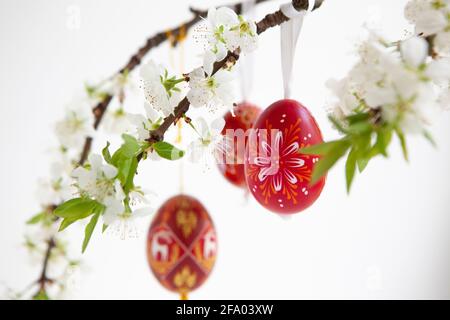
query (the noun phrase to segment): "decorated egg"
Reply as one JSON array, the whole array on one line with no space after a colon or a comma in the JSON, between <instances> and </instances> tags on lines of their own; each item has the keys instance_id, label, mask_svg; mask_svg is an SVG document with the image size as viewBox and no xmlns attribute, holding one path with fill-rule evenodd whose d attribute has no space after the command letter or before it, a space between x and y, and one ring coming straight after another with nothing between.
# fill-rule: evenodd
<instances>
[{"instance_id":1,"label":"decorated egg","mask_svg":"<svg viewBox=\"0 0 450 320\"><path fill-rule=\"evenodd\" d=\"M160 283L166 288L180 294L182 298L186 298L187 293L199 287L208 277L215 263L217 251L217 239L215 229L212 221L204 206L195 198L185 195L177 195L166 201L159 209L150 226L147 239L147 254L148 262L153 273Z\"/></svg>"},{"instance_id":2,"label":"decorated egg","mask_svg":"<svg viewBox=\"0 0 450 320\"><path fill-rule=\"evenodd\" d=\"M232 148L227 148L227 155L218 164L219 169L223 176L231 183L240 187L246 188L246 184L244 164L245 156L245 148L247 139L246 135L246 131L252 128L261 112L260 108L248 102L244 102L237 105L234 110L234 117L231 112L227 112L224 117L225 121L225 126L222 133L226 138L227 143L232 145Z\"/></svg>"},{"instance_id":3,"label":"decorated egg","mask_svg":"<svg viewBox=\"0 0 450 320\"><path fill-rule=\"evenodd\" d=\"M311 206L317 199L321 193L325 183L325 176L314 185L310 185L314 165L319 160L318 156L300 154L299 149L323 142L321 132L315 120L307 108L295 100L286 99L275 102L264 111L256 121L252 135L249 137L247 159L245 163L246 180L251 193L260 204L271 211L282 214L290 214L297 213Z\"/></svg>"}]
</instances>

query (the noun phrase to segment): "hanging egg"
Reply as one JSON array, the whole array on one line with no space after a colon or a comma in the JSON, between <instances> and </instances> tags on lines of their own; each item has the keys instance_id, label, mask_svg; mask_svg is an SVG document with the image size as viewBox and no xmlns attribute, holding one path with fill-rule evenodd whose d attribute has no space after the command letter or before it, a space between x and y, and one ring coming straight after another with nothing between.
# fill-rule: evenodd
<instances>
[{"instance_id":1,"label":"hanging egg","mask_svg":"<svg viewBox=\"0 0 450 320\"><path fill-rule=\"evenodd\" d=\"M312 186L310 184L313 169L319 158L318 156L300 154L299 150L304 147L314 145L323 142L321 132L315 120L306 107L294 100L286 99L275 102L262 113L254 125L252 134L249 138L247 158L245 165L246 180L251 193L260 204L271 211L282 214L290 214L297 213L311 206L317 199L321 193L325 183L325 177Z\"/></svg>"},{"instance_id":2,"label":"hanging egg","mask_svg":"<svg viewBox=\"0 0 450 320\"><path fill-rule=\"evenodd\" d=\"M248 102L244 102L237 105L234 110L234 116L230 111L226 113L224 117L225 121L225 126L222 133L226 138L227 143L232 146L222 159L225 160L218 163L218 167L223 176L231 183L239 187L246 188L246 184L244 164L245 156L244 157L247 138L245 134L247 130L251 129L256 121L261 112L260 108Z\"/></svg>"},{"instance_id":3,"label":"hanging egg","mask_svg":"<svg viewBox=\"0 0 450 320\"><path fill-rule=\"evenodd\" d=\"M148 262L153 273L158 280L165 288L178 293L185 298L189 292L199 287L208 277L215 263L217 251L217 239L215 229L212 221L204 206L195 198L185 195L178 195L169 199L161 206L153 220L148 233L147 242L147 254Z\"/></svg>"}]
</instances>

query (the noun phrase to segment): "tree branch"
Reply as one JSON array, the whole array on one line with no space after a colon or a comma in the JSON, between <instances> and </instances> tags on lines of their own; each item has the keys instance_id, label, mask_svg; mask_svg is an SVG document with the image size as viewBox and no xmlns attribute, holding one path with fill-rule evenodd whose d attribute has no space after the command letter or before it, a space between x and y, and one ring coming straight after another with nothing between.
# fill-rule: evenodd
<instances>
[{"instance_id":1,"label":"tree branch","mask_svg":"<svg viewBox=\"0 0 450 320\"><path fill-rule=\"evenodd\" d=\"M176 45L180 36L181 32L186 32L194 25L202 19L208 12L196 10L191 8L190 11L195 15L192 19L181 25L166 32L161 32L150 38L146 42L129 60L126 65L119 70L116 75L131 71L137 67L142 61L143 57L152 49L169 39L170 34L174 40L173 45ZM185 97L174 110L174 113L165 118L161 125L158 129L150 131L150 136L148 140L151 143L163 140L165 132L183 116L189 109L190 104L186 97ZM279 25L289 20L280 10L266 16L262 20L257 23L257 33L260 34L264 32L268 29ZM39 289L38 293L45 290L45 286L50 280L47 275L48 264L51 256L51 253L56 244L54 237L49 239L42 270L40 278L36 281L39 285ZM95 116L94 129L98 129L106 111L113 98L112 94L107 96L93 108L94 118ZM214 74L226 66L233 65L239 60L240 50L232 52L228 52L227 56L221 61L215 63L212 74ZM83 166L91 150L93 140L92 137L88 137L85 142L78 163ZM306 10L308 6L308 0L292 0L293 6L298 10ZM235 12L242 13L242 2L234 5ZM317 0L314 10L320 7L324 0ZM269 0L256 0L257 5L258 4Z\"/></svg>"},{"instance_id":2,"label":"tree branch","mask_svg":"<svg viewBox=\"0 0 450 320\"><path fill-rule=\"evenodd\" d=\"M188 99L185 97L174 110L174 113L165 118L162 124L156 129L150 131L150 135L147 141L151 144L163 140L165 132L181 118L189 109L190 105ZM271 28L279 25L289 20L280 10L276 11L276 12L266 15L263 19L256 23L257 29L257 33L260 34ZM229 51L226 57L222 60L215 63L212 74L213 75L223 67L235 64L239 58L240 50L233 52ZM292 3L294 7L299 11L308 9L309 0L293 0ZM313 10L320 8L324 0L317 0Z\"/></svg>"},{"instance_id":3,"label":"tree branch","mask_svg":"<svg viewBox=\"0 0 450 320\"><path fill-rule=\"evenodd\" d=\"M194 15L194 17L188 21L166 32L160 32L153 36L147 39L146 43L136 53L132 55L128 62L115 74L117 75L132 71L141 63L144 56L152 49L159 46L160 44L169 39L169 35L173 36L174 42L171 44L176 45L182 31L183 32L187 32L194 25L201 20L201 16L205 14L205 11L191 10ZM107 95L104 99L93 108L94 118L95 116L94 129L98 129L106 111L113 98L113 95ZM79 161L78 160L79 165L83 165L87 159L92 146L92 138L88 137L85 142Z\"/></svg>"},{"instance_id":4,"label":"tree branch","mask_svg":"<svg viewBox=\"0 0 450 320\"><path fill-rule=\"evenodd\" d=\"M202 17L206 17L207 11L190 8L190 12L194 15L191 19L180 25L174 28L164 32L160 32L153 36L147 39L146 43L134 54L133 54L129 60L114 76L132 71L141 63L143 58L154 48L158 46L167 40L172 40L172 45L176 46L181 38L181 34L186 34L194 25L201 21ZM45 290L45 286L50 280L47 276L47 271L51 253L55 246L55 238L51 237L48 242L47 248L42 267L41 275L37 282L39 285L39 292ZM95 119L93 128L97 130L114 96L108 95L92 109ZM85 140L78 163L79 165L83 165L86 161L92 147L93 137L89 137ZM188 109L189 104L186 98L184 104L180 104L178 112L183 115ZM242 13L242 3L228 6L233 8L238 13ZM163 127L168 126L163 132L161 129L162 135L170 126L169 119ZM270 0L256 0L256 5ZM52 205L54 209L58 205ZM176 122L176 119L171 120ZM187 110L183 112L184 108Z\"/></svg>"},{"instance_id":5,"label":"tree branch","mask_svg":"<svg viewBox=\"0 0 450 320\"><path fill-rule=\"evenodd\" d=\"M190 29L204 17L207 15L207 11L190 8L190 12L194 14L193 18L183 24L168 31L158 33L146 41L145 45L138 50L129 60L126 65L119 70L116 74L122 74L125 72L130 72L140 65L144 56L152 49L158 46L165 41L169 39L170 34L173 40L172 45L177 45L181 34L186 32ZM107 95L102 102L98 103L96 107L93 108L93 112L95 117L94 128L97 130L109 105L112 100L113 96ZM86 161L92 146L92 138L88 137L86 140L78 163L81 165ZM243 7L242 3L238 3L234 5L229 5L229 7L233 7L238 14L242 13ZM270 0L257 0L255 4L259 4ZM306 2L306 8L307 6L307 0Z\"/></svg>"}]
</instances>

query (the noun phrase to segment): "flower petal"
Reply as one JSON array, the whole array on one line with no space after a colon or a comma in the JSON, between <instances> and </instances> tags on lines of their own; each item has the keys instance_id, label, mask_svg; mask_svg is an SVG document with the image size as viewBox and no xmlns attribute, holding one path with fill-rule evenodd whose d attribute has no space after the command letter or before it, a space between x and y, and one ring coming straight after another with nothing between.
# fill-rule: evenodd
<instances>
[{"instance_id":1,"label":"flower petal","mask_svg":"<svg viewBox=\"0 0 450 320\"><path fill-rule=\"evenodd\" d=\"M216 54L215 54L211 51L209 50L205 52L203 59L203 68L206 73L209 77L211 75L213 70L213 66L216 61Z\"/></svg>"},{"instance_id":2,"label":"flower petal","mask_svg":"<svg viewBox=\"0 0 450 320\"><path fill-rule=\"evenodd\" d=\"M402 42L400 46L400 50L402 55L402 57L405 63L410 66L417 67L424 63L426 58L428 55L428 44L426 40L421 37L414 37Z\"/></svg>"},{"instance_id":3,"label":"flower petal","mask_svg":"<svg viewBox=\"0 0 450 320\"><path fill-rule=\"evenodd\" d=\"M100 169L102 165L103 159L100 155L96 154L90 154L88 158L88 161L91 166L91 171L96 172Z\"/></svg>"},{"instance_id":4,"label":"flower petal","mask_svg":"<svg viewBox=\"0 0 450 320\"><path fill-rule=\"evenodd\" d=\"M147 216L153 214L155 211L155 209L151 207L144 207L139 209L133 210L132 217L136 217L138 218Z\"/></svg>"},{"instance_id":5,"label":"flower petal","mask_svg":"<svg viewBox=\"0 0 450 320\"><path fill-rule=\"evenodd\" d=\"M225 126L225 121L223 117L221 117L212 121L211 126L211 135L213 136L220 135L222 131Z\"/></svg>"},{"instance_id":6,"label":"flower petal","mask_svg":"<svg viewBox=\"0 0 450 320\"><path fill-rule=\"evenodd\" d=\"M442 58L437 60L433 60L428 66L425 72L426 75L430 78L436 83L440 84L441 83L445 84L446 82L450 81L450 58Z\"/></svg>"},{"instance_id":7,"label":"flower petal","mask_svg":"<svg viewBox=\"0 0 450 320\"><path fill-rule=\"evenodd\" d=\"M109 164L107 164L102 166L102 170L104 174L107 179L112 179L117 176L118 172L117 168Z\"/></svg>"},{"instance_id":8,"label":"flower petal","mask_svg":"<svg viewBox=\"0 0 450 320\"><path fill-rule=\"evenodd\" d=\"M207 139L209 135L209 130L208 125L206 121L203 117L198 117L195 122L195 125L197 130L200 134L202 138Z\"/></svg>"},{"instance_id":9,"label":"flower petal","mask_svg":"<svg viewBox=\"0 0 450 320\"><path fill-rule=\"evenodd\" d=\"M158 111L155 110L148 102L144 102L144 108L146 112L147 118L153 123L155 123L159 118L160 120L161 116Z\"/></svg>"}]
</instances>

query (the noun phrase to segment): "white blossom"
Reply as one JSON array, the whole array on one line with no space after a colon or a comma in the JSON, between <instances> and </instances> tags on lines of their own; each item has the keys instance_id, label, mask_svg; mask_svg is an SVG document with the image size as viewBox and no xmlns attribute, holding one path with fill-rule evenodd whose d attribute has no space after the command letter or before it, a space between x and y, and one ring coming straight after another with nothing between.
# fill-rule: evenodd
<instances>
[{"instance_id":1,"label":"white blossom","mask_svg":"<svg viewBox=\"0 0 450 320\"><path fill-rule=\"evenodd\" d=\"M118 180L116 180L114 184L114 190L115 190L114 194L108 196L104 199L103 203L106 207L104 212L103 217L104 224L109 225L116 221L120 216L124 215L125 211L125 207L123 202L126 196Z\"/></svg>"},{"instance_id":2,"label":"white blossom","mask_svg":"<svg viewBox=\"0 0 450 320\"><path fill-rule=\"evenodd\" d=\"M140 73L142 80L142 84L145 98L150 105L156 110L166 116L170 115L182 99L181 91L177 85L185 79L177 79L174 77L169 78L167 71L161 66L156 64L151 60L141 67Z\"/></svg>"},{"instance_id":3,"label":"white blossom","mask_svg":"<svg viewBox=\"0 0 450 320\"><path fill-rule=\"evenodd\" d=\"M94 134L93 124L94 122L94 116L91 108L85 99L74 102L68 106L63 119L57 122L55 128L56 134L62 146L69 148L77 148L81 146L86 138Z\"/></svg>"},{"instance_id":4,"label":"white blossom","mask_svg":"<svg viewBox=\"0 0 450 320\"><path fill-rule=\"evenodd\" d=\"M258 44L257 29L255 22L245 20L243 16L238 16L238 24L234 25L229 29L224 32L224 35L227 46L230 51L233 51L240 47L242 53L244 54L252 52L256 49Z\"/></svg>"},{"instance_id":5,"label":"white blossom","mask_svg":"<svg viewBox=\"0 0 450 320\"><path fill-rule=\"evenodd\" d=\"M131 125L128 113L121 107L117 108L119 109L113 110L108 110L106 113L102 122L103 127L106 132L114 134L121 134L126 132L131 129Z\"/></svg>"},{"instance_id":6,"label":"white blossom","mask_svg":"<svg viewBox=\"0 0 450 320\"><path fill-rule=\"evenodd\" d=\"M73 175L77 180L76 184L79 189L80 195L85 195L96 200L106 207L102 215L104 224L109 226L114 225L119 221L122 223L142 216L153 212L153 209L133 208L126 206L124 201L127 197L121 185L120 181L116 179L117 173L117 168L108 164L104 164L100 155L92 154L89 158L89 168L79 167L73 171ZM137 188L129 193L130 200L129 203L135 205L141 201L144 194ZM136 193L141 193L141 198L136 200Z\"/></svg>"},{"instance_id":7,"label":"white blossom","mask_svg":"<svg viewBox=\"0 0 450 320\"><path fill-rule=\"evenodd\" d=\"M101 156L96 154L89 155L89 165L85 167L79 167L74 170L72 175L76 180L76 185L81 196L86 196L97 201L105 206L105 208L102 216L104 224L110 226L115 225L119 222L122 224L136 218L152 213L154 210L150 206L142 207L142 203L149 204L144 201L147 197L140 188L136 187L129 192L125 193L120 181L117 177L118 172L117 168L109 164L104 164Z\"/></svg>"},{"instance_id":8,"label":"white blossom","mask_svg":"<svg viewBox=\"0 0 450 320\"><path fill-rule=\"evenodd\" d=\"M137 90L137 86L134 79L131 76L129 72L122 72L124 73L119 73L112 78L106 86L107 86L106 91L113 96L122 97L127 93L130 92L136 92Z\"/></svg>"},{"instance_id":9,"label":"white blossom","mask_svg":"<svg viewBox=\"0 0 450 320\"><path fill-rule=\"evenodd\" d=\"M357 111L367 111L371 109L380 109L383 120L389 123L394 123L406 133L420 133L424 131L424 127L432 122L438 109L439 92L443 89L438 84L448 85L450 74L450 64L447 59L428 60L428 45L426 41L416 36L400 43L398 50L394 47L386 46L388 42L372 34L366 42L361 46L360 59L350 72L347 77L339 81L328 83L338 99L332 112L338 120Z\"/></svg>"},{"instance_id":10,"label":"white blossom","mask_svg":"<svg viewBox=\"0 0 450 320\"><path fill-rule=\"evenodd\" d=\"M204 118L200 117L194 122L194 126L199 137L190 143L188 147L188 156L190 161L194 163L202 163L209 167L216 156L222 156L226 154L227 145L224 140L224 137L221 133L225 125L225 120L221 117L212 121L210 127Z\"/></svg>"},{"instance_id":11,"label":"white blossom","mask_svg":"<svg viewBox=\"0 0 450 320\"><path fill-rule=\"evenodd\" d=\"M157 129L160 125L163 119L162 115L158 112L153 109L146 101L144 107L146 115L138 114L129 114L128 116L129 120L134 127L133 133L137 139L143 142L147 140L150 136L150 131ZM151 148L147 150L147 154L148 158L154 161L158 161L162 158Z\"/></svg>"},{"instance_id":12,"label":"white blossom","mask_svg":"<svg viewBox=\"0 0 450 320\"><path fill-rule=\"evenodd\" d=\"M255 50L257 46L257 30L255 22L245 20L243 16L239 15L239 17L232 9L225 7L220 8L212 8L208 11L207 20L208 24L207 29L207 37L208 44L206 52L204 56L204 65L208 66L217 61L223 60L226 56L228 51L233 51L240 47L242 54L250 53ZM205 68L206 72L210 74L209 70Z\"/></svg>"},{"instance_id":13,"label":"white blossom","mask_svg":"<svg viewBox=\"0 0 450 320\"><path fill-rule=\"evenodd\" d=\"M80 166L73 171L72 175L76 180L76 186L78 189L81 196L87 196L100 202L101 204L107 197L115 197L116 193L120 193L122 189L117 189L116 178L118 172L117 168L109 164L103 164L103 160L101 156L97 154L91 154L88 159L89 166L87 167Z\"/></svg>"},{"instance_id":14,"label":"white blossom","mask_svg":"<svg viewBox=\"0 0 450 320\"><path fill-rule=\"evenodd\" d=\"M342 119L350 114L358 107L359 103L358 99L355 97L353 88L351 87L352 83L346 78L340 80L332 79L328 80L326 83L327 88L330 89L337 98L339 102L336 105L332 112L334 117L337 119Z\"/></svg>"},{"instance_id":15,"label":"white blossom","mask_svg":"<svg viewBox=\"0 0 450 320\"><path fill-rule=\"evenodd\" d=\"M40 179L38 182L39 185L37 193L41 204L46 205L55 205L63 202L68 200L72 198L76 191L74 187L72 186L70 178L65 170L65 165L60 162L55 162L51 164L50 176L48 180L44 179Z\"/></svg>"},{"instance_id":16,"label":"white blossom","mask_svg":"<svg viewBox=\"0 0 450 320\"><path fill-rule=\"evenodd\" d=\"M405 8L405 15L408 20L415 25L415 31L417 35L428 36L435 36L434 45L435 50L443 54L450 54L450 0L410 0Z\"/></svg>"},{"instance_id":17,"label":"white blossom","mask_svg":"<svg viewBox=\"0 0 450 320\"><path fill-rule=\"evenodd\" d=\"M231 109L234 102L234 96L233 87L231 83L233 79L233 74L230 66L229 70L222 69L214 73L214 63L223 60L226 56L228 51L234 51L239 48L243 54L250 52L256 49L257 45L257 28L255 23L245 20L243 16L238 16L234 11L226 7L222 7L218 9L212 8L208 12L207 20L208 24L207 29L207 37L208 44L207 49L203 57L203 67L196 69L189 74L189 89L187 97L193 107L201 107L206 105L213 111L223 106Z\"/></svg>"},{"instance_id":18,"label":"white blossom","mask_svg":"<svg viewBox=\"0 0 450 320\"><path fill-rule=\"evenodd\" d=\"M135 127L133 132L136 136L138 140L143 141L147 140L149 137L149 131L156 129L159 126L163 119L163 116L152 108L146 101L144 104L145 115L139 114L129 114L128 117L129 122Z\"/></svg>"},{"instance_id":19,"label":"white blossom","mask_svg":"<svg viewBox=\"0 0 450 320\"><path fill-rule=\"evenodd\" d=\"M408 65L416 68L423 64L428 55L428 44L424 38L418 37L413 37L401 43L400 48L401 54L404 62Z\"/></svg>"},{"instance_id":20,"label":"white blossom","mask_svg":"<svg viewBox=\"0 0 450 320\"><path fill-rule=\"evenodd\" d=\"M51 225L39 225L39 227L33 228L28 228L24 235L24 241L23 245L29 254L28 261L31 265L36 265L40 263L45 254L47 247L48 242L50 238L54 237L57 232L57 227L56 223Z\"/></svg>"},{"instance_id":21,"label":"white blossom","mask_svg":"<svg viewBox=\"0 0 450 320\"><path fill-rule=\"evenodd\" d=\"M431 80L437 84L442 85L447 88L450 80L450 58L440 58L434 60L430 62L425 71L425 75L431 79Z\"/></svg>"},{"instance_id":22,"label":"white blossom","mask_svg":"<svg viewBox=\"0 0 450 320\"><path fill-rule=\"evenodd\" d=\"M76 292L79 291L80 285L82 278L82 274L86 274L90 271L85 264L80 261L76 260L68 260L62 269L63 269L62 274L59 270L58 282L54 284L57 286L57 292L51 296L58 300L62 300L73 299Z\"/></svg>"},{"instance_id":23,"label":"white blossom","mask_svg":"<svg viewBox=\"0 0 450 320\"><path fill-rule=\"evenodd\" d=\"M207 36L208 46L207 51L205 57L209 63L212 62L219 61L225 58L228 50L226 41L224 35L225 31L228 30L234 25L238 23L238 17L236 13L231 9L226 7L222 7L217 9L213 7L214 8L209 9L207 17L208 26L207 27Z\"/></svg>"},{"instance_id":24,"label":"white blossom","mask_svg":"<svg viewBox=\"0 0 450 320\"><path fill-rule=\"evenodd\" d=\"M188 91L187 98L192 106L196 108L206 106L212 111L216 111L220 107L232 108L234 101L235 103L234 90L232 83L235 74L231 71L225 69L221 69L212 75L212 70L208 67L201 67L196 69L189 74L189 86L190 90ZM204 72L206 68L210 72Z\"/></svg>"},{"instance_id":25,"label":"white blossom","mask_svg":"<svg viewBox=\"0 0 450 320\"><path fill-rule=\"evenodd\" d=\"M123 204L125 197L123 193L117 193L115 197L106 199L107 205L103 218L105 224L111 227L113 233L118 235L122 239L139 237L140 231L136 225L136 220L145 217L154 213L155 209L150 204L148 196L153 193L146 194L141 188L136 187L129 192L129 202L131 210L127 210Z\"/></svg>"},{"instance_id":26,"label":"white blossom","mask_svg":"<svg viewBox=\"0 0 450 320\"><path fill-rule=\"evenodd\" d=\"M438 33L435 37L433 41L434 47L436 51L441 53L445 55L449 55L450 53L450 29L449 31L443 32Z\"/></svg>"}]
</instances>

